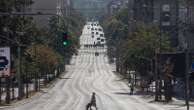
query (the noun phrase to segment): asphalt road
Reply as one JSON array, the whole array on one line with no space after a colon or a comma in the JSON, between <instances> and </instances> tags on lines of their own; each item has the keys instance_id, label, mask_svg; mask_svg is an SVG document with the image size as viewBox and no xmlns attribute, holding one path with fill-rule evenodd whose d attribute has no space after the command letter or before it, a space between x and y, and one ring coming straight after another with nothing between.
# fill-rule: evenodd
<instances>
[{"instance_id":1,"label":"asphalt road","mask_svg":"<svg viewBox=\"0 0 194 110\"><path fill-rule=\"evenodd\" d=\"M121 78L114 73L115 69L114 65L110 65L108 62L108 59L106 55L106 48L81 48L79 52L78 56L74 56L71 62L71 65L67 66L67 72L55 85L55 86L48 91L37 97L25 104L19 105L5 109L6 110L86 110L86 104L90 101L92 92L96 92L96 98L98 110L169 110L171 109L164 108L156 104L146 102L135 96L129 95L129 89L127 85L123 82ZM85 38L81 38L88 41L90 35L86 28L83 33L88 34L81 37L88 36ZM94 55L97 50L101 55L97 56Z\"/></svg>"}]
</instances>

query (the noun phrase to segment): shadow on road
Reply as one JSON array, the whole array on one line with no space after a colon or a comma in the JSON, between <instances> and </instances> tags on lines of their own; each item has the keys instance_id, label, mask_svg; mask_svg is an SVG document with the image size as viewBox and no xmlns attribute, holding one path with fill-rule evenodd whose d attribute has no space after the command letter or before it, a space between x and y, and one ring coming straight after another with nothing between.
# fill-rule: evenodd
<instances>
[{"instance_id":1,"label":"shadow on road","mask_svg":"<svg viewBox=\"0 0 194 110\"><path fill-rule=\"evenodd\" d=\"M159 103L165 105L170 105L177 106L174 108L179 108L187 106L185 104L175 103L174 101L170 102L162 101L157 101L157 102L154 100L152 100L147 103Z\"/></svg>"},{"instance_id":2,"label":"shadow on road","mask_svg":"<svg viewBox=\"0 0 194 110\"><path fill-rule=\"evenodd\" d=\"M119 95L130 95L130 92L114 92L114 94Z\"/></svg>"},{"instance_id":3,"label":"shadow on road","mask_svg":"<svg viewBox=\"0 0 194 110\"><path fill-rule=\"evenodd\" d=\"M68 80L73 78L67 78L63 77L65 78L61 77L58 79L67 79Z\"/></svg>"},{"instance_id":4,"label":"shadow on road","mask_svg":"<svg viewBox=\"0 0 194 110\"><path fill-rule=\"evenodd\" d=\"M43 94L47 94L48 92L49 91L40 90L39 92Z\"/></svg>"}]
</instances>

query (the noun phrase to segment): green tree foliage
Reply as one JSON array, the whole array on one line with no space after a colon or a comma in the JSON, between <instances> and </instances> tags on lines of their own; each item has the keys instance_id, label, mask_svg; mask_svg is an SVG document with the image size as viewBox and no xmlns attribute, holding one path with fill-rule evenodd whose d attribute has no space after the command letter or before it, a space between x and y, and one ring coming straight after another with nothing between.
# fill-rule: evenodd
<instances>
[{"instance_id":1,"label":"green tree foliage","mask_svg":"<svg viewBox=\"0 0 194 110\"><path fill-rule=\"evenodd\" d=\"M7 15L0 16L0 46L11 46L11 59L13 60L11 64L12 70L14 72L20 69L22 69L20 73L13 74L13 79L17 78L17 74L21 74L21 78L18 79L21 81L21 89L23 88L20 92L22 95L22 91L24 91L24 83L33 82L35 86L35 90L38 91L38 78L44 78L45 82L50 81L64 71L64 63L65 65L64 56L66 60L70 60L72 54L76 52L77 47L79 47L79 37L84 21L78 13L74 12L66 17L61 16L59 21L58 17L52 17L50 21L50 28L44 29L46 28L39 28L37 24L35 24L33 17L21 15L11 15L12 12L22 12L28 9L28 7L32 4L34 0L0 0L0 13L11 13ZM62 44L62 33L68 31L70 37L69 39L71 43L69 46L64 47ZM19 57L17 49L20 49L17 47L21 47L20 53L21 57Z\"/></svg>"},{"instance_id":2,"label":"green tree foliage","mask_svg":"<svg viewBox=\"0 0 194 110\"><path fill-rule=\"evenodd\" d=\"M125 61L133 67L135 67L132 69L138 70L141 65L139 65L140 60L150 61L155 58L154 57L157 50L160 49L160 51L172 51L172 48L170 47L170 43L167 37L165 36L163 36L159 37L159 31L157 27L152 25L146 25L141 24L141 26L138 26L136 30L128 40L124 43L125 45L126 50L124 56L126 56L122 59Z\"/></svg>"},{"instance_id":3,"label":"green tree foliage","mask_svg":"<svg viewBox=\"0 0 194 110\"><path fill-rule=\"evenodd\" d=\"M27 33L31 29L32 19L31 17L18 16L12 15L3 15L5 16L0 16L0 29L1 35L5 36L5 33L10 33L9 34L9 39L16 40L18 40L19 33L21 32L25 32L21 38L20 42L24 44L29 44L30 40L31 39ZM32 0L1 0L0 3L0 12L3 13L10 13L14 11L15 12L20 12L24 10L24 6L25 8L29 6L33 3ZM5 32L4 29L5 28L7 28L8 32ZM8 42L2 42L6 44Z\"/></svg>"},{"instance_id":4,"label":"green tree foliage","mask_svg":"<svg viewBox=\"0 0 194 110\"><path fill-rule=\"evenodd\" d=\"M116 63L118 70L118 71L122 73L124 68L124 73L125 73L127 69L135 70L141 72L142 72L142 67L146 66L148 64L144 63L147 62L151 63L151 61L154 57L156 52L160 49L160 51L172 51L168 37L169 36L162 35L160 36L159 28L155 25L151 24L146 24L137 22L135 23L133 31L129 34L128 27L130 27L127 22L131 19L129 17L128 19L126 8L115 15L111 16L104 20L103 25L105 29L105 33L107 37L107 41L108 47L109 48L108 53L110 60L111 60L116 57ZM146 72L145 72L140 75L145 76Z\"/></svg>"},{"instance_id":5,"label":"green tree foliage","mask_svg":"<svg viewBox=\"0 0 194 110\"><path fill-rule=\"evenodd\" d=\"M48 71L53 71L58 66L61 61L61 56L57 54L56 53L53 49L46 45L42 44L34 44L30 46L26 51L27 52L30 54L31 59L33 59L32 63L31 61L32 65L35 63L35 64L38 69L38 71L39 69L41 74L42 72L42 74Z\"/></svg>"},{"instance_id":6,"label":"green tree foliage","mask_svg":"<svg viewBox=\"0 0 194 110\"><path fill-rule=\"evenodd\" d=\"M75 53L77 52L77 48L79 48L79 37L81 33L81 31L83 27L84 20L83 20L82 16L75 11L71 11L71 14L68 16L62 17L64 18L58 17L52 17L50 21L49 39L49 45L50 45L59 53L63 56L66 57L66 60L70 60L71 56ZM69 37L68 38L70 42L71 43L67 46L64 46L62 42L62 36L64 32L67 32Z\"/></svg>"},{"instance_id":7,"label":"green tree foliage","mask_svg":"<svg viewBox=\"0 0 194 110\"><path fill-rule=\"evenodd\" d=\"M28 61L28 55L26 55L26 52L36 44L38 46L42 47L42 45L47 47L52 55L58 58L67 57L66 59L70 59L71 55L76 52L76 51L79 46L79 37L84 21L82 17L78 12L72 11L68 16L64 17L60 17L60 23L58 17L52 17L50 20L50 27L48 30L41 28L38 27L35 23L33 17L27 16L22 16L10 15L0 16L0 35L4 37L2 38L1 36L0 45L2 46L7 45L5 46L11 45L13 48L13 57L14 62L17 62L17 43L19 43L23 45L22 50L22 56L24 61L23 62L27 61L30 65L32 61ZM0 3L0 12L3 13L18 12L25 11L24 9L31 5L32 5L33 1L31 0L1 0ZM62 38L61 36L63 32L67 32L68 31L70 38L71 45L65 47L61 44ZM38 65L36 64L31 64L36 66L32 70L33 71L37 71L36 67ZM39 51L36 53L40 54L44 54L43 51ZM59 60L60 63L64 62L64 60L60 59L62 60ZM12 67L17 67L17 63L13 63L16 65ZM43 62L40 64L47 63L49 62ZM25 67L24 63L21 63L24 65L21 67ZM43 65L45 66L50 67L47 65ZM6 32L5 30L6 27ZM32 67L34 66L29 66Z\"/></svg>"},{"instance_id":8,"label":"green tree foliage","mask_svg":"<svg viewBox=\"0 0 194 110\"><path fill-rule=\"evenodd\" d=\"M110 61L112 61L115 56L116 58L116 54L117 52L115 51L119 50L116 48L122 43L120 42L124 39L127 39L128 35L128 25L127 21L128 23L127 17L128 19L127 13L127 9L125 9L121 11L115 15L108 17L103 21L103 25L105 32L107 38L106 38L108 42L107 41L108 49L108 53Z\"/></svg>"}]
</instances>

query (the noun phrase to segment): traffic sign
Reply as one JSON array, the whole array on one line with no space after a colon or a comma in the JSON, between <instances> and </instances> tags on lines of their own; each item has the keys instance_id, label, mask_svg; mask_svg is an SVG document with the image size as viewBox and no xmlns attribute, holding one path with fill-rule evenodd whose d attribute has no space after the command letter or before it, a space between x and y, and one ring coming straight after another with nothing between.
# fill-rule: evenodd
<instances>
[{"instance_id":1,"label":"traffic sign","mask_svg":"<svg viewBox=\"0 0 194 110\"><path fill-rule=\"evenodd\" d=\"M194 71L194 62L192 62L192 71Z\"/></svg>"}]
</instances>

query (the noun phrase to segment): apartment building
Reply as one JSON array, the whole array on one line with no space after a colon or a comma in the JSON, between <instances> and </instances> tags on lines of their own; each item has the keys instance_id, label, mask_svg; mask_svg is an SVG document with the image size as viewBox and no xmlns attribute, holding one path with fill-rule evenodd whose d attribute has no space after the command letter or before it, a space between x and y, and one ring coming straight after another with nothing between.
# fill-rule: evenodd
<instances>
[{"instance_id":1,"label":"apartment building","mask_svg":"<svg viewBox=\"0 0 194 110\"><path fill-rule=\"evenodd\" d=\"M155 24L159 26L162 33L165 33L169 35L170 37L171 44L173 47L177 47L178 45L178 21L179 13L178 9L179 9L178 1L176 0L132 0L134 1L130 3L133 3L131 10L129 10L129 13L132 13L132 18L130 19L134 21L132 22L138 22L151 23Z\"/></svg>"},{"instance_id":2,"label":"apartment building","mask_svg":"<svg viewBox=\"0 0 194 110\"><path fill-rule=\"evenodd\" d=\"M184 32L183 36L185 36L186 42L186 43L188 47L191 51L194 51L194 36L193 38L194 34L194 1L192 0L185 0L186 2L187 11L185 21L186 27L185 25L186 29L185 28L183 32Z\"/></svg>"},{"instance_id":3,"label":"apartment building","mask_svg":"<svg viewBox=\"0 0 194 110\"><path fill-rule=\"evenodd\" d=\"M134 5L133 9L134 11L134 15L133 15L135 20L141 22L149 23L153 21L153 13L154 15L153 10L153 0L134 0Z\"/></svg>"}]
</instances>

